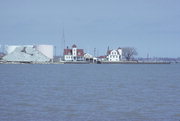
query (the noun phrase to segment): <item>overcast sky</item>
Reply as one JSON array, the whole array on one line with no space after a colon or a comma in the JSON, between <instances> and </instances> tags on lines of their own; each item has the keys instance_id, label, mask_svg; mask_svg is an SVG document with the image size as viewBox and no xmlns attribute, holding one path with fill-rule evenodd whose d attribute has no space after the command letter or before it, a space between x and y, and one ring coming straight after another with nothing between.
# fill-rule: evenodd
<instances>
[{"instance_id":1,"label":"overcast sky","mask_svg":"<svg viewBox=\"0 0 180 121\"><path fill-rule=\"evenodd\" d=\"M158 56L159 57L180 57L180 0L0 0L0 44L2 45L9 44L7 45L16 44L51 44L57 46L57 55L59 55L63 46L62 35L63 25L65 34L66 46L70 46L75 43L79 48L83 48L88 53L93 54L93 49L96 48L98 55L105 55L108 45L111 49L115 49L119 47L135 47L139 53L138 57L146 57L148 53L152 57Z\"/></svg>"}]
</instances>

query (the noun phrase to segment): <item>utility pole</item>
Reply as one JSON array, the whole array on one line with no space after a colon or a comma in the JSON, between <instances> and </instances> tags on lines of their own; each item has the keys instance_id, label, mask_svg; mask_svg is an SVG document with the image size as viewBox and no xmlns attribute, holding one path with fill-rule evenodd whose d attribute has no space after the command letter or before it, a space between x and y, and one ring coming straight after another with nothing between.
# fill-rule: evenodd
<instances>
[{"instance_id":1,"label":"utility pole","mask_svg":"<svg viewBox=\"0 0 180 121\"><path fill-rule=\"evenodd\" d=\"M94 48L94 58L96 55L96 48Z\"/></svg>"},{"instance_id":2,"label":"utility pole","mask_svg":"<svg viewBox=\"0 0 180 121\"><path fill-rule=\"evenodd\" d=\"M147 59L149 62L149 53L147 53Z\"/></svg>"},{"instance_id":3,"label":"utility pole","mask_svg":"<svg viewBox=\"0 0 180 121\"><path fill-rule=\"evenodd\" d=\"M63 55L64 51L66 45L65 36L64 24L63 22L62 34L60 46L60 58L58 59L63 60L63 59L64 53Z\"/></svg>"},{"instance_id":4,"label":"utility pole","mask_svg":"<svg viewBox=\"0 0 180 121\"><path fill-rule=\"evenodd\" d=\"M107 52L107 56L109 54L109 50L110 50L108 45Z\"/></svg>"},{"instance_id":5,"label":"utility pole","mask_svg":"<svg viewBox=\"0 0 180 121\"><path fill-rule=\"evenodd\" d=\"M54 46L55 58L56 56L56 46Z\"/></svg>"}]
</instances>

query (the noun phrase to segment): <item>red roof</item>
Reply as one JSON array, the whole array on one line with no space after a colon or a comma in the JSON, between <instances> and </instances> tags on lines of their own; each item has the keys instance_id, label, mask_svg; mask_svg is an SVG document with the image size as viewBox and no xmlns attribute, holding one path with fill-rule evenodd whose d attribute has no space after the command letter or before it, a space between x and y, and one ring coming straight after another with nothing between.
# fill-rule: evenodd
<instances>
[{"instance_id":1,"label":"red roof","mask_svg":"<svg viewBox=\"0 0 180 121\"><path fill-rule=\"evenodd\" d=\"M72 49L64 49L64 55L72 55Z\"/></svg>"},{"instance_id":2,"label":"red roof","mask_svg":"<svg viewBox=\"0 0 180 121\"><path fill-rule=\"evenodd\" d=\"M84 56L84 50L82 49L77 49L77 56Z\"/></svg>"},{"instance_id":3,"label":"red roof","mask_svg":"<svg viewBox=\"0 0 180 121\"><path fill-rule=\"evenodd\" d=\"M72 55L72 49L64 49L64 55ZM84 56L84 50L82 49L77 49L77 56Z\"/></svg>"},{"instance_id":4,"label":"red roof","mask_svg":"<svg viewBox=\"0 0 180 121\"><path fill-rule=\"evenodd\" d=\"M100 56L97 58L106 58L108 56Z\"/></svg>"}]
</instances>

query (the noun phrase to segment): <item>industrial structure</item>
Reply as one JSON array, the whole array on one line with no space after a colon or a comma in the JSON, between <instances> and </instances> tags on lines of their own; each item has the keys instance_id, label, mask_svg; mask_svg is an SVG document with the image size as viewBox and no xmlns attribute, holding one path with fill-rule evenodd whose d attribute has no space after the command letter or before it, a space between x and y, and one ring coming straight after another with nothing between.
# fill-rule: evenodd
<instances>
[{"instance_id":1,"label":"industrial structure","mask_svg":"<svg viewBox=\"0 0 180 121\"><path fill-rule=\"evenodd\" d=\"M10 46L6 46L6 50L7 54L2 58L3 61L10 62L51 62L53 59L53 46L51 45L34 45L36 46L32 45L8 45Z\"/></svg>"},{"instance_id":2,"label":"industrial structure","mask_svg":"<svg viewBox=\"0 0 180 121\"><path fill-rule=\"evenodd\" d=\"M54 50L54 46L52 45L37 45L35 46L36 50L37 50L46 56L51 59L53 59L54 53L53 54Z\"/></svg>"},{"instance_id":3,"label":"industrial structure","mask_svg":"<svg viewBox=\"0 0 180 121\"><path fill-rule=\"evenodd\" d=\"M25 47L35 47L32 45L5 45L5 50L6 54L9 54L13 52L13 50L14 52L16 48L24 46Z\"/></svg>"}]
</instances>

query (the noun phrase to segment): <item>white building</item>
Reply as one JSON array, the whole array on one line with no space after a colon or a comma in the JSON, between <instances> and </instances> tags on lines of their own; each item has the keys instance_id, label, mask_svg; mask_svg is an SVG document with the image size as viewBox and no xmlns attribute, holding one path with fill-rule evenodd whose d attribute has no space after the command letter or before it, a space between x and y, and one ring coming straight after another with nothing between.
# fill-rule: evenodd
<instances>
[{"instance_id":1,"label":"white building","mask_svg":"<svg viewBox=\"0 0 180 121\"><path fill-rule=\"evenodd\" d=\"M111 62L117 62L122 60L122 49L120 48L116 49L118 50L112 49L114 50L108 50L107 55L107 60Z\"/></svg>"},{"instance_id":2,"label":"white building","mask_svg":"<svg viewBox=\"0 0 180 121\"><path fill-rule=\"evenodd\" d=\"M35 48L40 52L46 56L51 59L53 59L54 55L54 46L52 45L36 45Z\"/></svg>"},{"instance_id":3,"label":"white building","mask_svg":"<svg viewBox=\"0 0 180 121\"><path fill-rule=\"evenodd\" d=\"M24 46L25 47L34 47L34 45L5 45L5 50L7 54L9 54L13 52L16 48Z\"/></svg>"},{"instance_id":4,"label":"white building","mask_svg":"<svg viewBox=\"0 0 180 121\"><path fill-rule=\"evenodd\" d=\"M14 52L16 48L21 47L27 47L34 48L46 56L51 59L53 59L54 51L54 46L52 45L6 45L5 48L7 54L9 54L13 52L13 50Z\"/></svg>"},{"instance_id":5,"label":"white building","mask_svg":"<svg viewBox=\"0 0 180 121\"><path fill-rule=\"evenodd\" d=\"M4 61L13 62L48 62L52 60L46 56L39 51L34 48L35 47L25 46L18 46L20 47L16 47L15 50L6 55L2 58Z\"/></svg>"},{"instance_id":6,"label":"white building","mask_svg":"<svg viewBox=\"0 0 180 121\"><path fill-rule=\"evenodd\" d=\"M77 47L78 46L74 45L73 44L72 49L66 48L68 49L64 49L64 60L67 61L84 61L84 50L82 49L77 49Z\"/></svg>"},{"instance_id":7,"label":"white building","mask_svg":"<svg viewBox=\"0 0 180 121\"><path fill-rule=\"evenodd\" d=\"M85 56L84 57L85 61L93 62L93 63L98 61L98 58L97 58L92 55L88 53L87 53L83 55Z\"/></svg>"},{"instance_id":8,"label":"white building","mask_svg":"<svg viewBox=\"0 0 180 121\"><path fill-rule=\"evenodd\" d=\"M54 52L53 48L54 49L53 45L6 45L6 52L7 54L3 58L4 61L8 61L25 62L48 62L53 60L53 54L54 56L53 50Z\"/></svg>"}]
</instances>

